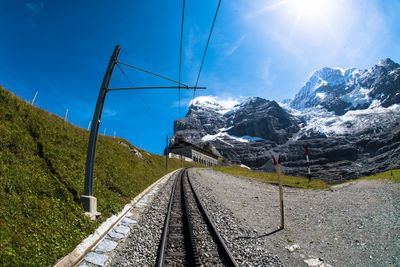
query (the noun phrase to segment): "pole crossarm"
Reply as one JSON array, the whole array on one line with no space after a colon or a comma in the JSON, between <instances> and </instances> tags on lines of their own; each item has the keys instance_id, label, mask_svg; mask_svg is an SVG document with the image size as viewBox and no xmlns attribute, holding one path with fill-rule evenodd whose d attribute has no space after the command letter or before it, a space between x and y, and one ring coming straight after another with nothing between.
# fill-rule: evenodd
<instances>
[{"instance_id":1,"label":"pole crossarm","mask_svg":"<svg viewBox=\"0 0 400 267\"><path fill-rule=\"evenodd\" d=\"M163 75L159 74L149 71L137 66L130 64L118 61L117 64L126 66L137 70L154 76L170 81L179 85L181 85L181 87L187 87L189 86L185 84L170 78Z\"/></svg>"},{"instance_id":2,"label":"pole crossarm","mask_svg":"<svg viewBox=\"0 0 400 267\"><path fill-rule=\"evenodd\" d=\"M202 89L206 89L206 87L188 86L183 87L177 86L138 86L136 87L131 87L113 88L109 88L108 91L114 91L133 90L140 90L163 89L177 89L181 88L189 90L193 90L195 89L197 90Z\"/></svg>"},{"instance_id":3,"label":"pole crossarm","mask_svg":"<svg viewBox=\"0 0 400 267\"><path fill-rule=\"evenodd\" d=\"M145 70L136 66L118 61L118 57L120 52L120 46L116 45L115 47L104 76L103 81L98 96L91 126L87 151L84 187L84 195L81 196L81 200L84 210L92 217L98 217L100 213L97 212L97 198L93 197L94 177L94 169L96 149L99 128L101 121L101 116L107 93L110 91L137 90L156 89L188 89L186 90L206 89L206 87L190 86L156 73ZM109 85L115 65L119 69L126 78L130 81L120 65L122 65L133 68L169 81L178 84L175 86L138 86L114 88L109 88Z\"/></svg>"}]
</instances>

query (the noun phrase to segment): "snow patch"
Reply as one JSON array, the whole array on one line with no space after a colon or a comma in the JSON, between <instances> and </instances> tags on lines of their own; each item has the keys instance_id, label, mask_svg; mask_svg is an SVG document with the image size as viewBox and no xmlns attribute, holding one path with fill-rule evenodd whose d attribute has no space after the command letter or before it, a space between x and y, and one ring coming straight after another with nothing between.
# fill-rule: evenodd
<instances>
[{"instance_id":1,"label":"snow patch","mask_svg":"<svg viewBox=\"0 0 400 267\"><path fill-rule=\"evenodd\" d=\"M245 143L247 143L250 141L245 139L244 138L232 136L228 134L225 132L220 132L214 135L211 135L209 134L202 137L202 141L204 142L209 141L218 140L222 141L229 140L229 139Z\"/></svg>"},{"instance_id":2,"label":"snow patch","mask_svg":"<svg viewBox=\"0 0 400 267\"><path fill-rule=\"evenodd\" d=\"M247 136L243 136L239 138L246 140L247 140L251 142L262 141L266 139L264 139L259 137Z\"/></svg>"},{"instance_id":3,"label":"snow patch","mask_svg":"<svg viewBox=\"0 0 400 267\"><path fill-rule=\"evenodd\" d=\"M297 140L303 136L308 136L308 133L313 132L325 134L327 137L336 135L357 134L369 129L374 129L377 125L381 128L390 127L395 122L400 119L400 105L396 104L386 108L379 106L379 102L374 102L375 107L369 109L349 111L342 116L338 116L331 112L327 112L326 110L318 108L310 108L305 111L303 117L306 119L307 123L293 138L293 140Z\"/></svg>"},{"instance_id":4,"label":"snow patch","mask_svg":"<svg viewBox=\"0 0 400 267\"><path fill-rule=\"evenodd\" d=\"M231 126L227 128L222 128L218 129L222 132L225 132L231 129L232 128L234 127L232 126Z\"/></svg>"},{"instance_id":5,"label":"snow patch","mask_svg":"<svg viewBox=\"0 0 400 267\"><path fill-rule=\"evenodd\" d=\"M322 93L324 92L320 93L316 93L316 97L320 98L318 99L324 100L326 97L326 93Z\"/></svg>"},{"instance_id":6,"label":"snow patch","mask_svg":"<svg viewBox=\"0 0 400 267\"><path fill-rule=\"evenodd\" d=\"M342 99L346 102L350 103L353 107L358 107L356 106L361 105L370 104L372 100L369 96L368 94L370 93L371 89L367 89L362 87L359 87L357 88L351 92L343 96Z\"/></svg>"},{"instance_id":7,"label":"snow patch","mask_svg":"<svg viewBox=\"0 0 400 267\"><path fill-rule=\"evenodd\" d=\"M224 98L216 96L199 96L190 101L190 105L196 106L208 109L212 109L221 114L224 114L230 111L234 107L240 103L238 100L230 97L226 98Z\"/></svg>"}]
</instances>

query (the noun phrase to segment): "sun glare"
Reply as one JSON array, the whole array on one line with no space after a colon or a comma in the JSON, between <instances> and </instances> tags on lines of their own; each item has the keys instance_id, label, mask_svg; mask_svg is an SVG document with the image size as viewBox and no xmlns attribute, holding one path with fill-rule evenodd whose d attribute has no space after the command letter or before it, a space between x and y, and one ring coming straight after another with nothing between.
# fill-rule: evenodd
<instances>
[{"instance_id":1,"label":"sun glare","mask_svg":"<svg viewBox=\"0 0 400 267\"><path fill-rule=\"evenodd\" d=\"M338 6L340 6L340 0L285 0L281 8L282 15L284 15L282 18L290 29L290 34L289 38L293 38L295 36L300 36L303 38L309 38L310 41L319 41L323 38L335 38L337 35L336 22L340 16Z\"/></svg>"},{"instance_id":2,"label":"sun glare","mask_svg":"<svg viewBox=\"0 0 400 267\"><path fill-rule=\"evenodd\" d=\"M355 19L353 10L354 8L350 1L345 0L258 0L258 8L247 17L260 26L260 31L265 33L267 37L282 43L290 52L297 51L299 54L298 47L319 48L334 50L343 45L346 41L349 34L349 30L354 23Z\"/></svg>"},{"instance_id":3,"label":"sun glare","mask_svg":"<svg viewBox=\"0 0 400 267\"><path fill-rule=\"evenodd\" d=\"M326 27L333 22L338 14L335 13L337 9L333 3L335 2L331 0L287 0L285 3L286 7L285 7L287 15L294 20L295 27L303 28L301 29L306 30L313 30L317 29L321 27Z\"/></svg>"},{"instance_id":4,"label":"sun glare","mask_svg":"<svg viewBox=\"0 0 400 267\"><path fill-rule=\"evenodd\" d=\"M289 8L291 8L293 12L300 13L305 17L308 18L313 18L321 16L328 15L329 11L329 1L325 0L290 0L286 2Z\"/></svg>"}]
</instances>

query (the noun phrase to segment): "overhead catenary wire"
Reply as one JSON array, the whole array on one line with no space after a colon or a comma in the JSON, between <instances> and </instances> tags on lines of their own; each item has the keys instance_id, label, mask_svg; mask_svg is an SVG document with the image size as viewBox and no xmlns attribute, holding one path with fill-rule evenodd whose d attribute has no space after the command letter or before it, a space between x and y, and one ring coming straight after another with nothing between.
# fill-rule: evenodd
<instances>
[{"instance_id":1,"label":"overhead catenary wire","mask_svg":"<svg viewBox=\"0 0 400 267\"><path fill-rule=\"evenodd\" d=\"M142 98L140 94L138 94L139 98L141 98L142 102L144 103L146 107L155 118L159 117L156 114L143 98ZM129 78L125 72L119 64L118 62L116 65L119 70L129 83L133 85L134 84ZM113 91L109 89L108 91Z\"/></svg>"},{"instance_id":2,"label":"overhead catenary wire","mask_svg":"<svg viewBox=\"0 0 400 267\"><path fill-rule=\"evenodd\" d=\"M115 91L134 90L140 90L147 89L147 90L151 89L155 90L156 89L177 89L180 87L178 86L133 86L131 87L125 87L109 88L108 91ZM186 88L184 88L189 90L192 89L206 89L206 87L197 87L191 86Z\"/></svg>"},{"instance_id":3,"label":"overhead catenary wire","mask_svg":"<svg viewBox=\"0 0 400 267\"><path fill-rule=\"evenodd\" d=\"M182 88L190 90L188 89L206 89L205 87L201 87L197 86L196 87L192 86L188 86L188 85L177 82L169 78L164 76L160 77L161 78L172 81L178 83L178 86L133 86L134 84L130 79L126 73L120 65L119 61L116 65L122 74L126 79L132 86L128 87L113 88L109 88L108 91L130 90L149 89L175 89ZM151 73L157 76L162 76L148 71L144 70L145 72L150 73ZM120 64L122 65L129 65L125 63L124 64ZM134 66L132 65L130 65L130 66ZM184 85L183 87L181 86Z\"/></svg>"},{"instance_id":4,"label":"overhead catenary wire","mask_svg":"<svg viewBox=\"0 0 400 267\"><path fill-rule=\"evenodd\" d=\"M144 69L140 67L130 64L118 61L117 63L117 67L120 64L140 71L166 80L177 84L180 85L182 86L180 87L188 87L188 85L182 83L167 77L160 74L155 73Z\"/></svg>"},{"instance_id":5,"label":"overhead catenary wire","mask_svg":"<svg viewBox=\"0 0 400 267\"><path fill-rule=\"evenodd\" d=\"M203 55L199 70L196 81L195 86L195 88L197 87L201 73L203 65L208 48L211 37L215 23L219 10L221 2L221 0L219 0L216 11L214 15L213 21L211 26L206 45ZM194 89L193 93L193 97L192 100L194 99L196 91L196 89Z\"/></svg>"},{"instance_id":6,"label":"overhead catenary wire","mask_svg":"<svg viewBox=\"0 0 400 267\"><path fill-rule=\"evenodd\" d=\"M185 0L183 0L182 16L181 25L180 40L180 44L179 63L179 81L178 95L179 101L179 114L178 119L180 119L181 115L181 92L180 88L181 76L182 56L182 50L183 36L184 24L185 6Z\"/></svg>"}]
</instances>

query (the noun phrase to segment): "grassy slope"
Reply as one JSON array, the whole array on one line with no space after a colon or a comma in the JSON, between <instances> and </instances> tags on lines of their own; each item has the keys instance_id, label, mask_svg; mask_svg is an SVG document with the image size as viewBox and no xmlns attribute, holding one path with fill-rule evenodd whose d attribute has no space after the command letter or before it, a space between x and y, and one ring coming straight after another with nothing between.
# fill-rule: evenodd
<instances>
[{"instance_id":1,"label":"grassy slope","mask_svg":"<svg viewBox=\"0 0 400 267\"><path fill-rule=\"evenodd\" d=\"M90 234L101 223L88 220L84 215L78 199L83 192L83 185L88 132L64 122L61 118L31 106L0 87L0 266L45 266L53 263L59 258L68 253L85 237ZM98 210L106 217L119 211L127 202L162 175L181 166L178 160L170 160L170 169L166 171L163 157L142 152L146 159L139 159L126 147L119 144L118 140L108 137L99 137L96 157L94 194L98 199Z\"/></svg>"},{"instance_id":2,"label":"grassy slope","mask_svg":"<svg viewBox=\"0 0 400 267\"><path fill-rule=\"evenodd\" d=\"M218 171L232 175L237 176L247 177L253 179L263 182L274 184L278 184L278 178L276 174L267 172L249 170L238 166L222 166L218 167L214 167L214 170ZM329 187L329 185L320 180L314 178L310 183L308 178L282 175L283 181L283 185L293 187L308 189L324 189ZM381 173L369 176L351 180L345 182L352 182L362 180L389 180L395 182L400 182L400 170L393 170L392 172L388 171Z\"/></svg>"},{"instance_id":3,"label":"grassy slope","mask_svg":"<svg viewBox=\"0 0 400 267\"><path fill-rule=\"evenodd\" d=\"M274 184L278 184L278 176L274 173L259 171L248 170L248 169L237 166L221 166L219 167L214 167L215 170L223 172L229 174L237 176L249 177L262 182L265 182ZM323 189L329 187L324 181L313 179L310 183L307 178L282 175L283 185L292 187L296 187L310 189Z\"/></svg>"},{"instance_id":4,"label":"grassy slope","mask_svg":"<svg viewBox=\"0 0 400 267\"><path fill-rule=\"evenodd\" d=\"M359 177L361 178L356 179L356 181L361 180L388 180L393 182L400 183L400 169L395 169L391 171L388 171L364 177Z\"/></svg>"}]
</instances>

